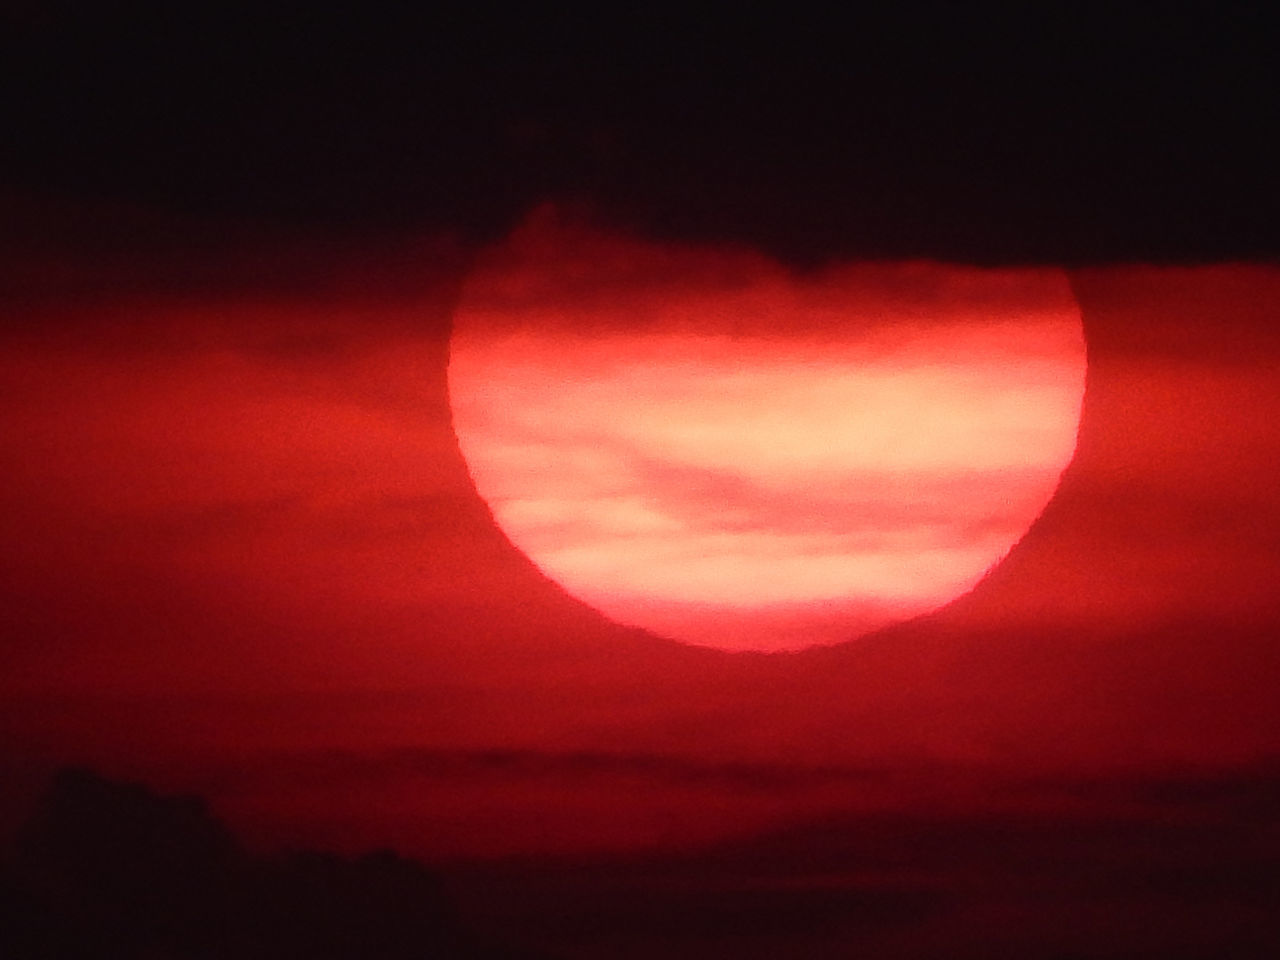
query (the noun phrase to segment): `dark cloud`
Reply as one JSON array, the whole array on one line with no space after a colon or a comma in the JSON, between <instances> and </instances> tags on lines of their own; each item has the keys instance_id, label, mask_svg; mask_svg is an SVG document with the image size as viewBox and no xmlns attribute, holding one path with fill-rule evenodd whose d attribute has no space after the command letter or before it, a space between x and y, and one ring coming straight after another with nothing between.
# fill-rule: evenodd
<instances>
[{"instance_id":1,"label":"dark cloud","mask_svg":"<svg viewBox=\"0 0 1280 960\"><path fill-rule=\"evenodd\" d=\"M912 812L839 814L796 822L687 852L575 860L568 866L547 860L479 868L464 884L464 902L587 956L632 950L636 955L690 956L732 949L737 957L766 957L790 950L809 956L841 956L860 951L886 957L981 957L1003 949L1024 956L1115 957L1138 954L1193 958L1224 950L1265 957L1280 937L1274 914L1280 892L1280 853L1267 827L1275 810L1273 773L1260 770L1204 777L1163 795L1160 780L1121 779L996 786L1006 812L943 812L950 798L935 794L933 808ZM1222 789L1239 792L1242 779L1255 807L1248 817L1218 806L1213 798ZM539 891L506 905L482 898L485 887Z\"/></svg>"},{"instance_id":2,"label":"dark cloud","mask_svg":"<svg viewBox=\"0 0 1280 960\"><path fill-rule=\"evenodd\" d=\"M940 770L912 809L834 812L793 818L692 847L451 862L432 868L389 850L352 855L312 852L249 853L197 796L166 796L78 768L59 772L29 818L0 878L1 943L16 956L138 956L148 951L220 957L432 956L481 958L553 956L697 957L730 952L739 957L847 956L852 950L887 958L980 957L999 949L1027 956L1267 957L1280 946L1280 852L1271 828L1278 806L1274 763L1179 778L1128 776L1031 780ZM520 815L519 781L547 776L649 778L687 775L693 766L650 756L545 755L483 752L387 757L392 768L429 766L442 779L479 775L506 779L512 816ZM361 779L377 771L366 759L343 774ZM975 785L997 800L973 807ZM431 832L453 830L447 820L435 819ZM731 776L721 788L752 787ZM303 770L285 765L276 772L295 777Z\"/></svg>"},{"instance_id":3,"label":"dark cloud","mask_svg":"<svg viewBox=\"0 0 1280 960\"><path fill-rule=\"evenodd\" d=\"M1177 266L1144 264L1076 269L1071 273L1073 289L1083 309L1091 365L1101 365L1103 373L1136 361L1153 363L1155 372L1191 374L1208 369L1233 375L1272 361L1280 352L1280 306L1280 272L1273 257L1262 256L1246 262Z\"/></svg>"},{"instance_id":4,"label":"dark cloud","mask_svg":"<svg viewBox=\"0 0 1280 960\"><path fill-rule=\"evenodd\" d=\"M532 954L488 946L459 924L437 878L416 863L385 851L347 860L334 855L301 852L269 859L249 856L197 797L162 797L137 784L112 782L82 768L60 771L22 834L13 863L6 864L0 895L4 919L0 940L9 956L128 957L156 954L225 957L420 957L513 958Z\"/></svg>"},{"instance_id":5,"label":"dark cloud","mask_svg":"<svg viewBox=\"0 0 1280 960\"><path fill-rule=\"evenodd\" d=\"M885 780L886 770L872 766L828 765L776 762L731 761L676 754L576 750L559 752L518 748L452 749L407 748L388 752L365 753L337 752L306 755L275 755L240 771L248 780L258 776L295 782L324 782L377 779L392 785L412 776L443 780L530 781L545 780L586 785L594 781L637 781L683 787L759 791L801 791L815 787L865 784Z\"/></svg>"},{"instance_id":6,"label":"dark cloud","mask_svg":"<svg viewBox=\"0 0 1280 960\"><path fill-rule=\"evenodd\" d=\"M794 820L693 849L453 863L433 870L390 851L351 856L309 852L251 856L195 796L160 796L139 785L113 782L81 769L60 772L28 822L0 887L7 920L0 935L14 955L133 956L145 950L198 951L204 956L419 957L425 949L445 957L621 956L699 957L711 951L749 958L801 952L806 956L843 956L857 950L888 958L981 957L998 948L1027 956L1270 956L1280 943L1280 854L1270 827L1276 811L1276 771L1264 766L1178 780L1131 777L988 783L1002 794L1004 811L973 812L941 793L915 812L840 813ZM428 760L442 776L540 777L554 768L578 776L664 777L681 765L646 757L539 757L480 753ZM937 783L963 793L962 781L944 777Z\"/></svg>"}]
</instances>

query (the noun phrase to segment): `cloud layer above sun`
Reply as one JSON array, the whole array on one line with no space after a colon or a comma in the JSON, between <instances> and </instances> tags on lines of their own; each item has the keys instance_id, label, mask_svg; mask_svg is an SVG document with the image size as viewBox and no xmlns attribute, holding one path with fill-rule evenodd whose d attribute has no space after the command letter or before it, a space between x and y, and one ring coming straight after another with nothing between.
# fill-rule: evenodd
<instances>
[{"instance_id":1,"label":"cloud layer above sun","mask_svg":"<svg viewBox=\"0 0 1280 960\"><path fill-rule=\"evenodd\" d=\"M1064 273L1055 269L985 270L928 263L854 264L799 276L751 251L663 247L564 223L545 211L477 264L455 314L449 376L454 425L474 481L502 530L556 582L618 621L725 649L781 650L833 642L935 608L968 589L1024 534L1046 504L1074 450L1086 366L1079 314Z\"/></svg>"}]
</instances>

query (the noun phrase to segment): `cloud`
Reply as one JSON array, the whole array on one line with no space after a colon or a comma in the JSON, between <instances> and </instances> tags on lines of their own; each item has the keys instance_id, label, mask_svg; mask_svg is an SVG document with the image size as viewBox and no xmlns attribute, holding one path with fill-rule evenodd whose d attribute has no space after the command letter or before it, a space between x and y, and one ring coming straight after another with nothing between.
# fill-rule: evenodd
<instances>
[{"instance_id":1,"label":"cloud","mask_svg":"<svg viewBox=\"0 0 1280 960\"><path fill-rule=\"evenodd\" d=\"M30 826L4 895L26 908L0 935L36 932L50 943L99 938L107 928L130 945L201 944L243 954L246 943L343 950L352 931L386 956L476 942L444 901L442 886L491 939L536 942L553 949L673 956L737 947L736 956L841 955L853 947L889 957L988 952L995 947L1034 956L1069 948L1083 955L1199 956L1245 945L1245 955L1267 956L1276 946L1276 770L1265 764L1183 778L1117 776L1085 779L1005 780L950 769L916 782L913 802L897 795L888 808L839 806L752 824L731 824L721 809L718 837L603 851L491 859L459 859L430 872L403 854L248 856L196 797L163 797L83 771L61 773ZM368 791L385 834L396 832L395 816L416 816L436 838L459 830L439 802L458 781L479 781L508 822L530 816L550 831L538 783L560 784L571 797L609 780L616 795L633 798L648 785L694 788L707 811L719 794L738 798L839 785L852 795L873 791L887 775L874 769L700 763L671 756L495 750L278 757L260 767L240 767L231 794L263 776L299 819L315 818L332 798ZM624 802L611 811L615 821L631 815Z\"/></svg>"},{"instance_id":2,"label":"cloud","mask_svg":"<svg viewBox=\"0 0 1280 960\"><path fill-rule=\"evenodd\" d=\"M206 213L198 217L136 203L0 189L0 215L8 227L0 241L0 303L7 304L0 335L122 348L184 349L232 341L279 355L314 351L322 344L402 331L405 309L417 311L417 328L425 322L441 330L469 255L459 240L442 230L393 237L366 235L359 238L283 224L277 220ZM350 325L350 306L368 307L358 325ZM157 311L201 315L198 324ZM257 315L244 324L245 306L253 306Z\"/></svg>"},{"instance_id":3,"label":"cloud","mask_svg":"<svg viewBox=\"0 0 1280 960\"><path fill-rule=\"evenodd\" d=\"M756 791L801 790L834 785L852 786L884 782L888 771L875 766L831 765L704 758L684 754L590 750L555 751L521 748L404 748L395 750L360 753L337 751L271 756L259 764L243 768L244 777L319 783L351 780L401 782L408 777L447 780L543 780L586 783L593 781L636 781L696 789L735 789Z\"/></svg>"},{"instance_id":4,"label":"cloud","mask_svg":"<svg viewBox=\"0 0 1280 960\"><path fill-rule=\"evenodd\" d=\"M249 856L199 798L158 796L139 784L113 782L85 769L67 769L58 773L20 839L14 863L6 865L0 899L5 918L0 940L10 955L91 956L105 949L125 955L164 953L213 956L406 957L428 954L444 957L517 955L480 942L454 915L437 878L419 864L384 850L353 859L308 851L268 858Z\"/></svg>"},{"instance_id":5,"label":"cloud","mask_svg":"<svg viewBox=\"0 0 1280 960\"><path fill-rule=\"evenodd\" d=\"M887 328L926 334L939 324L986 326L994 321L1015 321L1043 313L1047 305L1069 312L1075 309L1065 273L1054 267L984 269L924 261L848 263L800 273L745 245L650 241L599 228L549 205L537 209L505 238L481 253L460 295L470 325L493 336L534 328L568 345L608 334L662 332L723 333L772 341L806 339L820 345L840 331L858 330L871 344Z\"/></svg>"}]
</instances>

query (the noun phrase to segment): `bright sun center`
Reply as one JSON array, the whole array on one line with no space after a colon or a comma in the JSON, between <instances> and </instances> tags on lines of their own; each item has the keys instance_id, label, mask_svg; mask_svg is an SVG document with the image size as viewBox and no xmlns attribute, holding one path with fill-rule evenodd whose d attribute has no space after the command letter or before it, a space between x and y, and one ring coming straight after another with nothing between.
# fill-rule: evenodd
<instances>
[{"instance_id":1,"label":"bright sun center","mask_svg":"<svg viewBox=\"0 0 1280 960\"><path fill-rule=\"evenodd\" d=\"M1050 499L1074 450L1084 384L1085 352L1079 311L1063 271L1049 268L992 270L929 263L853 264L799 276L751 251L659 246L566 224L545 211L483 258L469 278L456 311L448 376L454 427L474 483L506 536L554 581L610 618L682 641L732 650L789 650L841 641L936 608L972 588L1022 537Z\"/></svg>"}]
</instances>

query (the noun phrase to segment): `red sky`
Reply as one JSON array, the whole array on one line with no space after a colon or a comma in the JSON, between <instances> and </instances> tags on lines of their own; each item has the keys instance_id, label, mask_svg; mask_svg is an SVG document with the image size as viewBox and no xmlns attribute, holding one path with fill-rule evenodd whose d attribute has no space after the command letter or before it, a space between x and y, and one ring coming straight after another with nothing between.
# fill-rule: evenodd
<instances>
[{"instance_id":1,"label":"red sky","mask_svg":"<svg viewBox=\"0 0 1280 960\"><path fill-rule=\"evenodd\" d=\"M24 932L130 951L206 955L281 923L320 953L378 928L416 957L439 881L463 927L556 957L1278 956L1280 765L1280 395L1275 17L1261 6L984 11L979 5L863 6L851 17L638 15L622 8L459 13L433 4L310 5L302 17L264 5L44 3L0 4L0 629L0 914L0 949ZM618 626L544 575L496 526L490 507L513 535L541 543L539 561L604 606L637 581L667 593L625 600L692 628L680 591L779 609L716 623L734 644L771 649L850 638L797 652L726 652ZM230 864L198 805L56 769L72 763L161 792L197 794L251 851ZM1005 561L943 608L877 630L886 591L917 613L964 588L1007 549ZM463 402L467 330L492 346L515 325L529 330L520 354L481 349ZM341 852L387 849L427 865L375 858L275 857L288 847ZM627 388L587 381L613 365Z\"/></svg>"},{"instance_id":2,"label":"red sky","mask_svg":"<svg viewBox=\"0 0 1280 960\"><path fill-rule=\"evenodd\" d=\"M199 226L177 250L72 251L35 246L7 275L0 380L6 467L0 478L6 640L0 651L0 726L14 770L76 759L204 790L241 824L329 843L393 842L458 852L623 845L696 835L915 790L901 770L975 763L1008 771L1198 768L1250 763L1274 754L1279 498L1272 479L1280 448L1275 380L1280 272L1264 265L1108 266L1069 272L1087 338L1088 375L1077 455L1044 515L1003 565L971 594L933 616L851 643L798 655L739 656L685 647L614 626L549 582L498 533L471 485L449 425L446 368L450 320L471 253L450 240L332 245L222 225L201 248ZM779 790L743 790L739 781L783 768L787 781ZM453 827L446 842L422 827L426 814ZM886 776L870 791L857 770Z\"/></svg>"}]
</instances>

